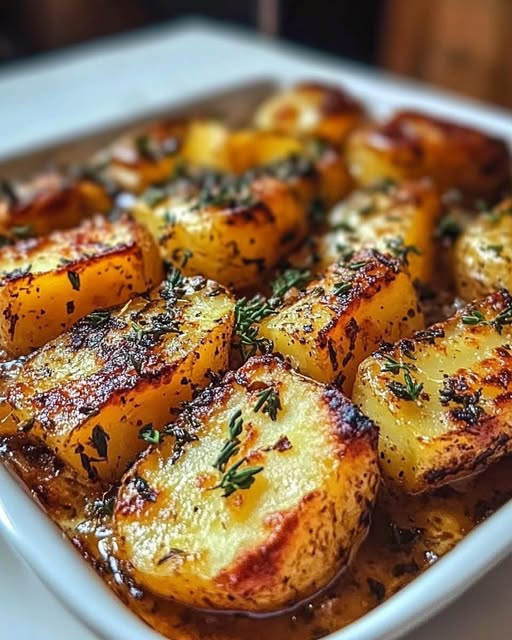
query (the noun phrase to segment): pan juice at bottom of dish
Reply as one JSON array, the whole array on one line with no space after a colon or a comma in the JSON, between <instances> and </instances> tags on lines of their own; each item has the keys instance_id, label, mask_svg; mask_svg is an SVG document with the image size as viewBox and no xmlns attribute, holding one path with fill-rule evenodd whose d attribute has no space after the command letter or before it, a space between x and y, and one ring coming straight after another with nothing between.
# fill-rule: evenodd
<instances>
[{"instance_id":1,"label":"pan juice at bottom of dish","mask_svg":"<svg viewBox=\"0 0 512 640\"><path fill-rule=\"evenodd\" d=\"M0 441L0 452L37 498L49 515L63 530L87 561L91 562L106 582L135 613L164 636L177 640L195 640L211 638L226 640L254 640L264 637L275 640L291 633L298 640L318 638L340 629L356 620L401 589L455 546L468 532L512 497L512 458L505 459L482 474L454 487L447 486L430 495L408 496L381 491L370 532L349 569L319 595L297 608L268 617L257 618L236 614L219 614L196 611L141 591L124 573L115 556L115 544L109 528L109 495L100 494L88 482L80 482L47 450L24 441L23 436L16 436Z\"/></svg>"}]
</instances>

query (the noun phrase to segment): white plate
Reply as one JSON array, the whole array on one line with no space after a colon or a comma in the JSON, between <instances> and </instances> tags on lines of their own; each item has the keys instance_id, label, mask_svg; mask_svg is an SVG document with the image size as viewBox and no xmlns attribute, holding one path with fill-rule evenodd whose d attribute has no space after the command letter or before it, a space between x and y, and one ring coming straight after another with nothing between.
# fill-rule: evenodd
<instances>
[{"instance_id":1,"label":"white plate","mask_svg":"<svg viewBox=\"0 0 512 640\"><path fill-rule=\"evenodd\" d=\"M380 114L395 108L413 106L473 124L512 140L512 122L510 114L422 88L407 82L388 79L352 65L335 63L315 54L298 56L287 47L280 48L259 42L247 35L234 37L230 30L196 27L154 31L129 39L123 38L114 45L104 44L97 50L85 48L54 60L52 64L18 65L18 71L0 74L0 90L3 102L0 129L3 157L92 129L135 117L205 92L219 86L277 74L277 80L287 83L306 77L342 82ZM102 638L110 640L149 640L160 637L149 629L118 600L65 540L63 536L5 469L0 468L0 530L41 578L68 607ZM388 640L406 632L449 603L512 550L512 501L470 534L449 554L398 594L347 628L329 636L338 640Z\"/></svg>"}]
</instances>

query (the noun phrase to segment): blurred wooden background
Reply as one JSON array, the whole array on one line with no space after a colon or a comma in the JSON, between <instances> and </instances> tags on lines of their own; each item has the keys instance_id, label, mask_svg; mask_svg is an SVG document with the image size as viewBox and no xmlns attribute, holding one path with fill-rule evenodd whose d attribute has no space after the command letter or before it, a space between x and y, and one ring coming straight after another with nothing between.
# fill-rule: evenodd
<instances>
[{"instance_id":1,"label":"blurred wooden background","mask_svg":"<svg viewBox=\"0 0 512 640\"><path fill-rule=\"evenodd\" d=\"M21 57L33 55L86 40L192 14L236 22L266 32L269 36L286 38L308 46L408 75L477 98L512 108L512 0L356 0L178 0L0 0L0 63Z\"/></svg>"}]
</instances>

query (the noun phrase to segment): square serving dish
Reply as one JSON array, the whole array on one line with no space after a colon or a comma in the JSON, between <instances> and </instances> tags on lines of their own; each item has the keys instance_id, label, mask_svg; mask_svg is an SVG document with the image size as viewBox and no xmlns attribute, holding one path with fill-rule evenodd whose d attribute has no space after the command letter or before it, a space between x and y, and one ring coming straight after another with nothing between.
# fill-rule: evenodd
<instances>
[{"instance_id":1,"label":"square serving dish","mask_svg":"<svg viewBox=\"0 0 512 640\"><path fill-rule=\"evenodd\" d=\"M139 109L137 117L122 115L115 126L103 127L96 132L53 144L37 145L34 151L24 147L23 153L13 153L0 163L0 174L8 177L31 172L49 161L66 162L78 161L126 128L166 115L213 113L222 113L234 124L241 122L254 105L278 86L300 78L322 78L342 83L380 116L396 108L413 107L455 119L512 140L512 118L507 114L472 103L456 100L439 93L350 68L339 69L335 64L320 64L314 61L310 64L290 65L273 81L263 80L240 84L220 92L185 103L178 100L168 100L157 108ZM54 593L89 627L101 638L108 640L147 640L161 637L125 607L74 549L67 539L49 519L6 465L0 464L0 531ZM512 500L469 534L454 549L398 593L359 620L327 637L337 640L387 640L404 634L446 606L512 551ZM239 77L257 78L262 72L261 64L254 64L249 71L241 65ZM174 92L180 96L178 84Z\"/></svg>"}]
</instances>

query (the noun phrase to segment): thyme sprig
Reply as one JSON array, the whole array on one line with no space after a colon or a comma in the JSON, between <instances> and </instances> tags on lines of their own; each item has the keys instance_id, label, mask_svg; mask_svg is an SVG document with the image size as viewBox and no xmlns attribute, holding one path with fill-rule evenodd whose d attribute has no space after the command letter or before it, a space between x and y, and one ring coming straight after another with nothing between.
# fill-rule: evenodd
<instances>
[{"instance_id":1,"label":"thyme sprig","mask_svg":"<svg viewBox=\"0 0 512 640\"><path fill-rule=\"evenodd\" d=\"M220 453L213 464L213 467L223 472L230 458L238 453L241 442L239 436L241 435L243 428L243 419L241 416L242 412L239 410L232 415L228 424L228 438L224 443Z\"/></svg>"},{"instance_id":2,"label":"thyme sprig","mask_svg":"<svg viewBox=\"0 0 512 640\"><path fill-rule=\"evenodd\" d=\"M235 333L238 337L240 354L244 360L258 352L263 353L271 349L272 345L268 339L259 337L259 332L258 327L254 325L259 322L274 312L275 306L271 302L261 295L257 295L250 299L242 298L236 301L235 308Z\"/></svg>"},{"instance_id":3,"label":"thyme sprig","mask_svg":"<svg viewBox=\"0 0 512 640\"><path fill-rule=\"evenodd\" d=\"M272 387L265 388L258 395L258 400L254 408L254 413L258 413L258 411L268 414L268 415L272 421L276 421L278 412L282 407L278 391Z\"/></svg>"},{"instance_id":4,"label":"thyme sprig","mask_svg":"<svg viewBox=\"0 0 512 640\"><path fill-rule=\"evenodd\" d=\"M398 381L392 381L387 384L387 386L397 398L409 401L416 401L423 389L423 383L417 383L412 377L408 369L404 370L404 371L404 384Z\"/></svg>"},{"instance_id":5,"label":"thyme sprig","mask_svg":"<svg viewBox=\"0 0 512 640\"><path fill-rule=\"evenodd\" d=\"M291 289L295 287L300 288L308 282L312 275L310 270L306 268L288 268L279 274L270 284L273 293L273 297L277 298L281 298Z\"/></svg>"},{"instance_id":6,"label":"thyme sprig","mask_svg":"<svg viewBox=\"0 0 512 640\"><path fill-rule=\"evenodd\" d=\"M246 462L246 458L244 457L233 465L226 471L218 484L214 488L220 488L224 489L223 497L228 497L238 490L245 490L250 488L253 484L255 480L255 476L263 470L263 466L248 467L240 470L241 465Z\"/></svg>"}]
</instances>

